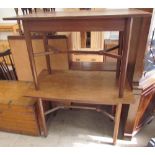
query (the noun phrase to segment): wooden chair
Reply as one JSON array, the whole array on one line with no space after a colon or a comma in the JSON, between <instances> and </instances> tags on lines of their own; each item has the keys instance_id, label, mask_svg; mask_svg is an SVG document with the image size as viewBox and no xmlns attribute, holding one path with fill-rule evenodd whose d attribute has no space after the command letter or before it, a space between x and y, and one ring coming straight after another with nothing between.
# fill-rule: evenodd
<instances>
[{"instance_id":1,"label":"wooden chair","mask_svg":"<svg viewBox=\"0 0 155 155\"><path fill-rule=\"evenodd\" d=\"M17 80L16 70L15 69L11 55L11 53L10 49L9 49L5 51L0 53L0 79L3 80Z\"/></svg>"}]
</instances>

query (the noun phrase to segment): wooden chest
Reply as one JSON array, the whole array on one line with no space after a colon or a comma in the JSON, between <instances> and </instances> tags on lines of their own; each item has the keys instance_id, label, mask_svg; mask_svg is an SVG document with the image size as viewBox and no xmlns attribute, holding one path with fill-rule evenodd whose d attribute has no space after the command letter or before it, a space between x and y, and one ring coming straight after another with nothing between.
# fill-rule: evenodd
<instances>
[{"instance_id":1,"label":"wooden chest","mask_svg":"<svg viewBox=\"0 0 155 155\"><path fill-rule=\"evenodd\" d=\"M39 136L40 134L37 116L36 109L36 100L28 98L22 97L27 90L31 83L26 82L6 81L0 81L0 131L5 131L17 133L30 135Z\"/></svg>"}]
</instances>

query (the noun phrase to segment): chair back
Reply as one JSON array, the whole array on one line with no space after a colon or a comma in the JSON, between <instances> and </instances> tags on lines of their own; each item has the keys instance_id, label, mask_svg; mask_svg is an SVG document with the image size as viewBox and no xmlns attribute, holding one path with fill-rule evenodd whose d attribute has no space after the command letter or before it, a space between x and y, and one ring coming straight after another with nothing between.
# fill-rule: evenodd
<instances>
[{"instance_id":1,"label":"chair back","mask_svg":"<svg viewBox=\"0 0 155 155\"><path fill-rule=\"evenodd\" d=\"M17 80L16 70L15 69L12 58L10 49L7 50L3 52L0 52L0 79L3 80Z\"/></svg>"},{"instance_id":2,"label":"chair back","mask_svg":"<svg viewBox=\"0 0 155 155\"><path fill-rule=\"evenodd\" d=\"M40 12L45 12L43 13L50 12L55 12L55 8L21 8L23 15L28 14L30 14Z\"/></svg>"}]
</instances>

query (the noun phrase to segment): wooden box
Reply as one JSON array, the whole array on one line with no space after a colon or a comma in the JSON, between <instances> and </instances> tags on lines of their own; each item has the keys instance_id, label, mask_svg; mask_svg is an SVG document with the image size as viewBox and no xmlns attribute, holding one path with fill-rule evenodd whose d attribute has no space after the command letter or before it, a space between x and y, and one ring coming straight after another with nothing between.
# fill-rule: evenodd
<instances>
[{"instance_id":1,"label":"wooden box","mask_svg":"<svg viewBox=\"0 0 155 155\"><path fill-rule=\"evenodd\" d=\"M13 81L0 81L0 127L0 131L6 131L16 133L31 135L35 136L39 136L40 134L37 116L36 111L36 100L24 97L22 97L27 89L30 83L26 83Z\"/></svg>"}]
</instances>

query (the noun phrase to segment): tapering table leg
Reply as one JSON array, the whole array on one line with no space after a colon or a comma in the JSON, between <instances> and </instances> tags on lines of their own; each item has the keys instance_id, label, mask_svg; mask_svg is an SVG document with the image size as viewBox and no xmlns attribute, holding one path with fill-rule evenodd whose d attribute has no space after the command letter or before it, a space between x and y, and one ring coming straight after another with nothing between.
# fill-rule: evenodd
<instances>
[{"instance_id":1,"label":"tapering table leg","mask_svg":"<svg viewBox=\"0 0 155 155\"><path fill-rule=\"evenodd\" d=\"M116 112L115 117L114 126L113 139L113 144L115 145L117 140L119 128L120 122L120 118L121 114L122 104L118 104L116 108Z\"/></svg>"},{"instance_id":2,"label":"tapering table leg","mask_svg":"<svg viewBox=\"0 0 155 155\"><path fill-rule=\"evenodd\" d=\"M40 118L39 116L40 121L41 131L41 135L45 136L46 137L48 133L47 130L46 122L45 117L43 106L43 103L41 98L39 98L38 101L38 106L39 112Z\"/></svg>"},{"instance_id":3,"label":"tapering table leg","mask_svg":"<svg viewBox=\"0 0 155 155\"><path fill-rule=\"evenodd\" d=\"M31 38L31 33L28 29L28 26L26 22L23 22L24 34L26 42L28 52L30 63L30 65L32 73L33 79L35 86L36 90L40 89L39 88L38 80L37 77L37 73L35 63L33 52L33 50Z\"/></svg>"}]
</instances>

